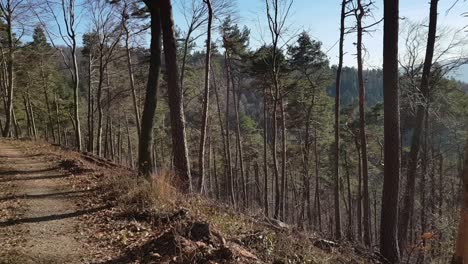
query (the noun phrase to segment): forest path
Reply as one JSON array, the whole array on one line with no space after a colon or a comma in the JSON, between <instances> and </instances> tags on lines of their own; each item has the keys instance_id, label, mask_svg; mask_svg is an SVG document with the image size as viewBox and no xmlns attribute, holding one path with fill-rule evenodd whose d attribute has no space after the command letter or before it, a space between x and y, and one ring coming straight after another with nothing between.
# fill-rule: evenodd
<instances>
[{"instance_id":1,"label":"forest path","mask_svg":"<svg viewBox=\"0 0 468 264\"><path fill-rule=\"evenodd\" d=\"M58 162L42 154L27 154L13 144L7 141L0 140L0 263L86 263L86 255L88 246L85 242L85 238L79 230L79 216L89 213L78 208L79 201L88 193L84 191L74 191L70 183L66 178L74 176L68 172L61 170L58 166Z\"/></svg>"}]
</instances>

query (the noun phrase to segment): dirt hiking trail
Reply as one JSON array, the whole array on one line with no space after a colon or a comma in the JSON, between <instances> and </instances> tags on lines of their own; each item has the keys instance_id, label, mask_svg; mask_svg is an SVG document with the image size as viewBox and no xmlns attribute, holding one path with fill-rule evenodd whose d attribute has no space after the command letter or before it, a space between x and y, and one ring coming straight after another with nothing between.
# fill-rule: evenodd
<instances>
[{"instance_id":1,"label":"dirt hiking trail","mask_svg":"<svg viewBox=\"0 0 468 264\"><path fill-rule=\"evenodd\" d=\"M80 231L77 217L90 212L78 209L79 200L86 196L86 191L73 191L72 187L66 177L74 177L68 172L59 169L57 162L43 154L27 154L13 144L7 141L0 140L0 263L87 263L86 256L88 246Z\"/></svg>"}]
</instances>

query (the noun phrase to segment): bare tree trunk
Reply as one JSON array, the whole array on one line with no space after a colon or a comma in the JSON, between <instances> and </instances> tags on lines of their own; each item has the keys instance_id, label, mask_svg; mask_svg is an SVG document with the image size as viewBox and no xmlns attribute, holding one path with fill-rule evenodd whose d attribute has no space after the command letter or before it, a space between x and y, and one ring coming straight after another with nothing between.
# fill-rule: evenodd
<instances>
[{"instance_id":1,"label":"bare tree trunk","mask_svg":"<svg viewBox=\"0 0 468 264\"><path fill-rule=\"evenodd\" d=\"M3 137L9 137L11 128L11 123L13 109L14 77L14 44L15 40L13 38L13 12L12 8L14 8L10 2L11 1L7 1L6 10L2 10L6 19L6 27L8 47L7 62L7 87L6 91L7 95L7 102L5 112L6 113L5 126L3 132Z\"/></svg>"},{"instance_id":2,"label":"bare tree trunk","mask_svg":"<svg viewBox=\"0 0 468 264\"><path fill-rule=\"evenodd\" d=\"M268 191L268 150L267 152L268 144L268 118L267 95L267 89L265 86L263 93L264 100L263 105L263 127L264 125L263 132L263 162L264 184L264 191L263 195L264 212L267 217L269 216L269 212Z\"/></svg>"},{"instance_id":3,"label":"bare tree trunk","mask_svg":"<svg viewBox=\"0 0 468 264\"><path fill-rule=\"evenodd\" d=\"M336 78L335 107L335 141L334 152L335 156L334 173L334 202L335 224L335 238L339 240L342 234L341 227L341 221L339 185L339 170L340 136L340 98L341 76L343 61L344 52L343 51L345 29L345 25L346 9L347 0L342 0L341 9L340 29L339 48L339 61L337 70L336 74Z\"/></svg>"},{"instance_id":4,"label":"bare tree trunk","mask_svg":"<svg viewBox=\"0 0 468 264\"><path fill-rule=\"evenodd\" d=\"M215 152L214 150L213 155L213 171L215 184L216 190L215 189L216 194L216 198L218 199L222 198L220 196L220 187L218 179L217 168L216 150Z\"/></svg>"},{"instance_id":5,"label":"bare tree trunk","mask_svg":"<svg viewBox=\"0 0 468 264\"><path fill-rule=\"evenodd\" d=\"M27 100L27 98L23 93L23 99L25 112L27 123L27 127L28 135L31 139L33 135L31 121L30 117L29 108Z\"/></svg>"},{"instance_id":6,"label":"bare tree trunk","mask_svg":"<svg viewBox=\"0 0 468 264\"><path fill-rule=\"evenodd\" d=\"M314 139L314 149L315 165L316 191L315 198L315 202L317 210L318 223L320 233L322 230L322 218L321 205L320 184L320 174L319 176L320 159L318 149L317 137L317 133L315 129L314 134L315 132ZM308 203L310 206L310 199L309 197L309 203ZM309 210L311 210L310 207L309 205Z\"/></svg>"},{"instance_id":7,"label":"bare tree trunk","mask_svg":"<svg viewBox=\"0 0 468 264\"><path fill-rule=\"evenodd\" d=\"M230 140L230 124L229 120L230 116L230 106L229 108L230 100L230 87L231 77L230 79L231 74L230 69L228 66L228 56L226 50L225 54L226 68L226 110L225 114L226 140L227 162L227 169L228 191L230 199L231 204L235 206L236 204L234 188L234 181L232 171L231 159Z\"/></svg>"},{"instance_id":8,"label":"bare tree trunk","mask_svg":"<svg viewBox=\"0 0 468 264\"><path fill-rule=\"evenodd\" d=\"M281 124L281 129L282 147L281 151L282 155L281 176L281 201L280 210L281 218L283 221L285 217L284 212L285 214L286 192L286 168L287 160L286 139L286 120L284 106L283 97L281 97L280 102Z\"/></svg>"},{"instance_id":9,"label":"bare tree trunk","mask_svg":"<svg viewBox=\"0 0 468 264\"><path fill-rule=\"evenodd\" d=\"M357 57L358 71L359 93L359 110L360 136L362 155L363 191L363 212L364 242L367 246L371 246L371 236L370 207L369 190L368 167L367 142L365 118L365 91L363 73L362 41L363 28L362 25L362 18L365 14L365 11L361 3L361 0L358 0L357 22Z\"/></svg>"},{"instance_id":10,"label":"bare tree trunk","mask_svg":"<svg viewBox=\"0 0 468 264\"><path fill-rule=\"evenodd\" d=\"M136 124L138 136L140 137L141 131L140 117L140 113L138 105L136 92L134 75L133 70L132 59L130 49L130 33L127 25L127 21L125 19L122 24L125 31L125 45L126 53L127 65L130 83L130 88L131 88L133 104L134 108L134 112ZM125 5L125 13L126 11L127 5L126 7Z\"/></svg>"},{"instance_id":11,"label":"bare tree trunk","mask_svg":"<svg viewBox=\"0 0 468 264\"><path fill-rule=\"evenodd\" d=\"M92 84L92 58L91 53L90 51L88 58L88 112L87 121L88 131L88 140L87 151L91 153L95 152L94 151L94 127L93 112L94 110L93 105Z\"/></svg>"},{"instance_id":12,"label":"bare tree trunk","mask_svg":"<svg viewBox=\"0 0 468 264\"><path fill-rule=\"evenodd\" d=\"M199 189L200 193L205 193L205 177L204 173L205 161L205 152L206 136L207 126L209 115L210 83L211 49L211 30L212 24L213 12L211 4L211 0L203 0L207 6L208 10L208 23L206 45L205 71L205 81L204 94L202 116L202 122L200 143L199 152Z\"/></svg>"},{"instance_id":13,"label":"bare tree trunk","mask_svg":"<svg viewBox=\"0 0 468 264\"><path fill-rule=\"evenodd\" d=\"M256 196L255 196L259 207L262 207L263 205L263 203L261 195L260 179L259 172L259 166L257 162L254 164L254 168L255 186L255 192Z\"/></svg>"},{"instance_id":14,"label":"bare tree trunk","mask_svg":"<svg viewBox=\"0 0 468 264\"><path fill-rule=\"evenodd\" d=\"M400 255L398 243L398 207L399 185L401 170L401 149L399 89L398 38L399 30L399 0L384 0L384 39L383 60L384 106L384 181L382 195L381 217L380 230L380 251L383 256L392 263L398 263Z\"/></svg>"},{"instance_id":15,"label":"bare tree trunk","mask_svg":"<svg viewBox=\"0 0 468 264\"><path fill-rule=\"evenodd\" d=\"M127 116L125 116L127 139L128 151L130 166L132 168L134 168L134 164L133 151L129 128Z\"/></svg>"},{"instance_id":16,"label":"bare tree trunk","mask_svg":"<svg viewBox=\"0 0 468 264\"><path fill-rule=\"evenodd\" d=\"M353 239L353 220L352 222L353 217L352 212L352 203L351 186L349 168L348 159L346 150L344 150L344 156L346 175L347 190L348 206L348 232L347 236L350 241L354 240Z\"/></svg>"},{"instance_id":17,"label":"bare tree trunk","mask_svg":"<svg viewBox=\"0 0 468 264\"><path fill-rule=\"evenodd\" d=\"M18 139L21 135L22 134L21 129L19 125L18 121L16 117L15 111L13 108L12 115L12 119L14 126L15 138Z\"/></svg>"},{"instance_id":18,"label":"bare tree trunk","mask_svg":"<svg viewBox=\"0 0 468 264\"><path fill-rule=\"evenodd\" d=\"M277 153L277 108L279 93L279 86L275 90L275 95L273 99L272 116L272 155L274 171L274 190L275 204L275 208L273 217L276 219L279 219L280 203L280 186L279 173Z\"/></svg>"},{"instance_id":19,"label":"bare tree trunk","mask_svg":"<svg viewBox=\"0 0 468 264\"><path fill-rule=\"evenodd\" d=\"M240 91L236 92L234 88L235 84L233 76L231 75L233 91L233 101L235 114L236 124L236 143L239 154L239 162L241 179L241 184L242 196L244 204L244 207L246 207L247 197L246 185L246 181L244 173L244 162L242 142L241 131L240 126L239 111L240 95ZM238 84L236 89L240 89L240 84Z\"/></svg>"},{"instance_id":20,"label":"bare tree trunk","mask_svg":"<svg viewBox=\"0 0 468 264\"><path fill-rule=\"evenodd\" d=\"M164 43L165 59L168 76L168 92L171 121L172 135L172 139L175 169L180 180L180 189L184 192L192 192L192 187L190 169L190 165L185 130L185 122L183 106L183 93L178 81L178 72L174 26L174 22L172 16L172 8L170 0L165 0L161 3L161 21Z\"/></svg>"},{"instance_id":21,"label":"bare tree trunk","mask_svg":"<svg viewBox=\"0 0 468 264\"><path fill-rule=\"evenodd\" d=\"M224 127L222 117L220 103L218 91L218 88L216 84L215 76L214 71L212 71L213 83L215 93L217 110L220 128L220 132L222 140L223 146L223 156L224 162L225 176L227 176L228 166L228 161L227 163L228 157L228 152L226 144L226 139ZM224 182L223 189L224 187L224 192L225 194L227 189L226 187L229 183L228 177ZM215 174L217 174L216 172L215 170Z\"/></svg>"},{"instance_id":22,"label":"bare tree trunk","mask_svg":"<svg viewBox=\"0 0 468 264\"><path fill-rule=\"evenodd\" d=\"M74 97L73 108L74 119L75 125L74 124L75 129L75 137L76 141L75 142L76 146L75 146L78 151L82 151L82 143L80 126L79 107L79 75L77 58L76 53L76 37L74 31L72 31L72 36L73 34L72 41L73 45L71 54L72 54L73 65L74 79L74 90L73 99Z\"/></svg>"},{"instance_id":23,"label":"bare tree trunk","mask_svg":"<svg viewBox=\"0 0 468 264\"><path fill-rule=\"evenodd\" d=\"M148 78L145 101L141 122L141 133L139 138L138 153L138 167L139 173L147 177L151 175L153 168L152 159L151 159L153 143L153 134L154 120L157 104L157 93L159 86L159 80L161 64L161 20L159 7L153 2L148 0L145 3L149 9L151 14L151 45L150 49L151 51L150 64Z\"/></svg>"},{"instance_id":24,"label":"bare tree trunk","mask_svg":"<svg viewBox=\"0 0 468 264\"><path fill-rule=\"evenodd\" d=\"M62 144L61 139L61 131L60 120L59 109L59 105L56 94L54 91L54 96L55 110L56 120L58 136L58 142L60 146Z\"/></svg>"},{"instance_id":25,"label":"bare tree trunk","mask_svg":"<svg viewBox=\"0 0 468 264\"><path fill-rule=\"evenodd\" d=\"M33 107L31 103L30 96L28 92L27 97L27 103L29 108L29 112L31 121L33 135L35 140L37 140L37 129L35 119Z\"/></svg>"},{"instance_id":26,"label":"bare tree trunk","mask_svg":"<svg viewBox=\"0 0 468 264\"><path fill-rule=\"evenodd\" d=\"M399 226L398 231L399 245L401 250L406 247L409 219L414 209L414 200L415 186L416 172L418 161L418 156L420 148L420 140L425 112L425 103L429 102L428 92L429 88L429 81L436 38L437 22L437 12L438 0L431 0L430 4L429 27L426 50L420 89L423 103L418 105L412 139L407 171L407 183L403 200L403 207L400 212Z\"/></svg>"},{"instance_id":27,"label":"bare tree trunk","mask_svg":"<svg viewBox=\"0 0 468 264\"><path fill-rule=\"evenodd\" d=\"M357 235L358 241L362 242L363 237L362 216L362 164L361 153L359 143L359 141L357 137L354 138L356 150L358 162L358 182L357 203Z\"/></svg>"},{"instance_id":28,"label":"bare tree trunk","mask_svg":"<svg viewBox=\"0 0 468 264\"><path fill-rule=\"evenodd\" d=\"M97 101L98 119L97 140L97 155L100 156L102 155L102 146L103 114L102 99L104 76L104 65L103 56L104 56L102 52L103 48L101 46L100 50L99 59L99 76L97 94L96 103Z\"/></svg>"}]
</instances>

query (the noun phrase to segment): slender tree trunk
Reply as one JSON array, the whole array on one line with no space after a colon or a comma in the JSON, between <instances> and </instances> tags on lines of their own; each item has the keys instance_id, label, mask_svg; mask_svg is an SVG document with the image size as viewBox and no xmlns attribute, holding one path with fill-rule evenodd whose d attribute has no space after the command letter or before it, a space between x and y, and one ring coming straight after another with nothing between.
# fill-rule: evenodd
<instances>
[{"instance_id":1,"label":"slender tree trunk","mask_svg":"<svg viewBox=\"0 0 468 264\"><path fill-rule=\"evenodd\" d=\"M216 155L216 151L214 151L213 154L213 171L215 184L216 190L216 198L219 200L221 198L220 195L220 187L218 179L217 168L217 162Z\"/></svg>"},{"instance_id":2,"label":"slender tree trunk","mask_svg":"<svg viewBox=\"0 0 468 264\"><path fill-rule=\"evenodd\" d=\"M99 76L97 94L96 103L97 101L98 118L97 139L97 155L100 156L102 155L102 143L103 121L103 110L102 103L104 79L104 65L103 56L104 56L102 52L103 48L101 46L100 50L99 59Z\"/></svg>"},{"instance_id":3,"label":"slender tree trunk","mask_svg":"<svg viewBox=\"0 0 468 264\"><path fill-rule=\"evenodd\" d=\"M352 218L353 220L352 208L352 204L351 185L349 169L348 159L346 150L344 150L344 156L346 175L347 192L348 200L348 232L347 236L350 241L354 240L353 239L353 223Z\"/></svg>"},{"instance_id":4,"label":"slender tree trunk","mask_svg":"<svg viewBox=\"0 0 468 264\"><path fill-rule=\"evenodd\" d=\"M15 138L18 139L19 139L20 135L22 134L21 129L19 125L16 117L15 111L13 108L12 115L12 119L14 126Z\"/></svg>"},{"instance_id":5,"label":"slender tree trunk","mask_svg":"<svg viewBox=\"0 0 468 264\"><path fill-rule=\"evenodd\" d=\"M125 121L127 137L128 152L130 167L133 168L135 168L134 167L133 149L130 134L130 133L127 116L125 116Z\"/></svg>"},{"instance_id":6,"label":"slender tree trunk","mask_svg":"<svg viewBox=\"0 0 468 264\"><path fill-rule=\"evenodd\" d=\"M319 173L320 163L320 159L318 150L317 135L316 131L315 129L314 142L314 147L315 167L316 188L315 202L317 210L318 224L320 233L322 230L322 218L321 205L320 184L320 177ZM310 197L309 199L309 205L310 205ZM309 210L311 210L310 207L311 206L309 206Z\"/></svg>"},{"instance_id":7,"label":"slender tree trunk","mask_svg":"<svg viewBox=\"0 0 468 264\"><path fill-rule=\"evenodd\" d=\"M334 163L334 204L335 226L335 238L339 240L342 234L341 227L341 221L339 183L340 173L339 167L340 139L340 98L341 76L343 61L344 52L343 51L344 42L345 26L346 8L347 0L343 0L341 6L340 32L339 45L339 61L336 74L336 79L335 86L336 84L335 105L335 141L334 152L335 156Z\"/></svg>"},{"instance_id":8,"label":"slender tree trunk","mask_svg":"<svg viewBox=\"0 0 468 264\"><path fill-rule=\"evenodd\" d=\"M73 69L74 79L73 77L74 84L73 103L73 107L75 134L75 142L76 146L75 146L78 151L82 151L82 144L80 124L79 107L79 85L80 87L79 79L78 60L77 62L76 48L77 44L76 43L76 37L73 32L72 43L72 49L71 53L73 64Z\"/></svg>"},{"instance_id":9,"label":"slender tree trunk","mask_svg":"<svg viewBox=\"0 0 468 264\"><path fill-rule=\"evenodd\" d=\"M259 166L257 162L254 165L254 169L255 185L255 189L256 199L259 207L262 207L263 205L263 201L261 195L260 179L259 172Z\"/></svg>"},{"instance_id":10,"label":"slender tree trunk","mask_svg":"<svg viewBox=\"0 0 468 264\"><path fill-rule=\"evenodd\" d=\"M365 91L363 73L362 39L363 30L362 23L362 19L365 15L365 11L361 3L361 0L358 0L357 22L357 57L358 71L359 93L359 110L360 138L362 154L362 164L363 186L363 212L364 242L368 248L371 244L371 233L370 210L369 188L368 169L367 140L365 118Z\"/></svg>"},{"instance_id":11,"label":"slender tree trunk","mask_svg":"<svg viewBox=\"0 0 468 264\"><path fill-rule=\"evenodd\" d=\"M209 116L210 90L210 77L211 55L211 28L212 24L213 12L211 4L211 0L203 0L207 6L208 10L208 23L206 45L205 71L205 81L204 94L202 116L202 122L200 143L199 152L199 189L200 193L205 193L205 177L204 173L205 163L205 149L206 139L207 125Z\"/></svg>"},{"instance_id":12,"label":"slender tree trunk","mask_svg":"<svg viewBox=\"0 0 468 264\"><path fill-rule=\"evenodd\" d=\"M284 106L283 97L281 97L280 102L281 124L282 149L281 150L282 155L281 176L281 204L280 208L281 214L281 218L283 221L285 217L285 213L286 193L286 169L287 159L286 138L286 120Z\"/></svg>"},{"instance_id":13,"label":"slender tree trunk","mask_svg":"<svg viewBox=\"0 0 468 264\"><path fill-rule=\"evenodd\" d=\"M127 65L130 83L130 88L131 88L134 111L136 125L138 136L140 136L141 132L140 115L140 111L138 105L136 90L135 84L134 73L133 69L132 58L130 50L130 33L126 22L126 19L123 24L123 27L125 31L125 45L126 53Z\"/></svg>"},{"instance_id":14,"label":"slender tree trunk","mask_svg":"<svg viewBox=\"0 0 468 264\"><path fill-rule=\"evenodd\" d=\"M150 64L148 78L145 101L141 122L141 133L139 139L138 150L138 167L139 173L147 177L151 175L153 168L152 159L151 159L153 143L153 134L154 120L157 104L157 93L159 86L159 80L161 64L161 20L160 11L156 4L148 0L145 2L149 9L151 14L151 45L150 49L151 51Z\"/></svg>"},{"instance_id":15,"label":"slender tree trunk","mask_svg":"<svg viewBox=\"0 0 468 264\"><path fill-rule=\"evenodd\" d=\"M59 109L59 105L56 94L54 91L54 98L55 108L56 122L57 126L58 140L59 145L63 144L62 143L61 138L61 131L60 120Z\"/></svg>"},{"instance_id":16,"label":"slender tree trunk","mask_svg":"<svg viewBox=\"0 0 468 264\"><path fill-rule=\"evenodd\" d=\"M420 148L420 140L422 129L425 112L425 103L429 103L428 91L429 93L429 82L432 63L435 45L437 25L437 12L438 0L431 0L430 4L429 25L427 44L420 89L423 102L418 105L416 112L415 125L412 138L407 171L407 183L403 199L403 205L400 214L398 234L400 250L406 247L409 219L414 209L414 199L415 187L416 173L418 161L418 156Z\"/></svg>"},{"instance_id":17,"label":"slender tree trunk","mask_svg":"<svg viewBox=\"0 0 468 264\"><path fill-rule=\"evenodd\" d=\"M234 185L234 181L232 171L231 159L230 140L230 121L229 123L230 115L230 84L231 80L230 76L231 74L230 69L228 66L228 56L226 50L225 54L226 68L226 110L225 114L226 140L227 162L227 169L228 191L230 199L231 204L235 206L236 202L235 198Z\"/></svg>"},{"instance_id":18,"label":"slender tree trunk","mask_svg":"<svg viewBox=\"0 0 468 264\"><path fill-rule=\"evenodd\" d=\"M274 189L275 205L274 216L273 214L274 219L279 219L280 203L280 184L279 173L277 153L277 126L278 128L277 121L277 109L279 94L279 87L275 89L275 95L273 99L272 116L272 154L274 170Z\"/></svg>"},{"instance_id":19,"label":"slender tree trunk","mask_svg":"<svg viewBox=\"0 0 468 264\"><path fill-rule=\"evenodd\" d=\"M7 24L6 28L7 36L8 47L7 62L7 91L6 89L7 97L7 102L5 111L6 113L5 126L3 132L3 137L9 137L11 128L11 123L13 109L14 87L14 44L15 40L13 38L13 29L12 20L13 12L11 9L12 7L10 1L8 1L7 9L4 15L6 19Z\"/></svg>"},{"instance_id":20,"label":"slender tree trunk","mask_svg":"<svg viewBox=\"0 0 468 264\"><path fill-rule=\"evenodd\" d=\"M94 112L93 105L92 84L92 56L90 51L88 58L88 112L87 118L88 134L88 140L87 151L91 153L95 152L94 151L94 142L93 115L93 110Z\"/></svg>"},{"instance_id":21,"label":"slender tree trunk","mask_svg":"<svg viewBox=\"0 0 468 264\"><path fill-rule=\"evenodd\" d=\"M244 204L244 207L246 207L247 198L246 181L244 173L245 173L244 168L244 157L243 152L241 132L240 125L239 111L240 95L240 91L236 92L234 88L235 86L234 77L233 79L231 74L233 93L233 101L235 114L236 124L236 143L239 154L239 164L240 168L241 184L242 196ZM237 87L238 91L240 88L240 84L238 84Z\"/></svg>"},{"instance_id":22,"label":"slender tree trunk","mask_svg":"<svg viewBox=\"0 0 468 264\"><path fill-rule=\"evenodd\" d=\"M354 138L356 150L358 163L358 180L357 201L357 235L358 241L362 242L363 237L362 216L362 164L361 153L359 143L359 141L357 137Z\"/></svg>"},{"instance_id":23,"label":"slender tree trunk","mask_svg":"<svg viewBox=\"0 0 468 264\"><path fill-rule=\"evenodd\" d=\"M31 121L33 136L36 141L37 139L37 129L35 119L34 112L29 93L27 95L27 103L29 108L29 112Z\"/></svg>"},{"instance_id":24,"label":"slender tree trunk","mask_svg":"<svg viewBox=\"0 0 468 264\"><path fill-rule=\"evenodd\" d=\"M191 24L188 29L187 32L187 34L184 40L184 46L182 59L181 63L182 62L180 73L180 86L182 90L183 92L184 90L184 84L185 72L186 68L187 56L189 52L189 47L191 39L191 35L193 31L193 24Z\"/></svg>"},{"instance_id":25,"label":"slender tree trunk","mask_svg":"<svg viewBox=\"0 0 468 264\"><path fill-rule=\"evenodd\" d=\"M192 187L190 169L190 164L189 160L185 129L185 121L183 105L183 93L178 81L178 72L174 26L174 22L172 16L172 6L170 0L164 0L160 3L161 7L161 21L164 43L165 59L168 76L167 80L168 88L169 105L171 121L172 137L175 170L180 180L180 189L184 192L192 192Z\"/></svg>"},{"instance_id":26,"label":"slender tree trunk","mask_svg":"<svg viewBox=\"0 0 468 264\"><path fill-rule=\"evenodd\" d=\"M33 134L32 132L32 128L30 116L28 102L27 103L27 98L24 94L23 96L23 100L25 112L27 124L28 137L32 138Z\"/></svg>"},{"instance_id":27,"label":"slender tree trunk","mask_svg":"<svg viewBox=\"0 0 468 264\"><path fill-rule=\"evenodd\" d=\"M226 193L227 187L226 187L229 183L229 181L227 177L228 165L228 161L227 163L228 157L228 152L226 144L226 139L224 127L222 118L221 109L218 91L218 88L216 84L215 75L214 71L212 71L213 86L215 93L217 110L220 128L220 132L222 140L223 146L223 154L224 164L225 174L226 178L223 186L224 190L224 193Z\"/></svg>"},{"instance_id":28,"label":"slender tree trunk","mask_svg":"<svg viewBox=\"0 0 468 264\"><path fill-rule=\"evenodd\" d=\"M263 93L264 100L263 105L263 162L264 184L264 191L263 195L264 212L267 217L269 217L269 213L268 190L268 150L267 152L268 146L268 118L267 95L267 89L265 86Z\"/></svg>"}]
</instances>

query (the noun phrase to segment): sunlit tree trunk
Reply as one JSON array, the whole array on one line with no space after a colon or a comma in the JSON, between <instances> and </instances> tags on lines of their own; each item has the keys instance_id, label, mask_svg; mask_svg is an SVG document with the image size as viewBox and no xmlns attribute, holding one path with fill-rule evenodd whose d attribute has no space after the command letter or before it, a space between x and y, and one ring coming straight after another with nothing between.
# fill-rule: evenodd
<instances>
[{"instance_id":1,"label":"sunlit tree trunk","mask_svg":"<svg viewBox=\"0 0 468 264\"><path fill-rule=\"evenodd\" d=\"M127 21L128 20L124 20L122 24L125 32L125 48L127 63L127 67L129 76L130 86L132 94L132 96L134 111L136 125L138 136L140 136L141 132L140 116L140 112L138 104L136 91L134 73L133 69L132 58L130 48L130 32L128 28ZM126 5L125 8L127 8Z\"/></svg>"},{"instance_id":2,"label":"sunlit tree trunk","mask_svg":"<svg viewBox=\"0 0 468 264\"><path fill-rule=\"evenodd\" d=\"M13 13L14 5L12 5L11 0L7 0L6 5L2 4L0 5L2 10L3 16L5 16L6 24L7 43L8 49L7 53L6 66L7 70L6 73L7 77L6 88L7 102L6 106L5 111L6 116L4 129L2 133L4 137L8 137L11 135L12 115L13 110L14 86L14 48L13 29Z\"/></svg>"},{"instance_id":3,"label":"sunlit tree trunk","mask_svg":"<svg viewBox=\"0 0 468 264\"><path fill-rule=\"evenodd\" d=\"M192 192L192 187L190 169L190 164L189 160L185 129L185 121L183 105L183 93L178 79L177 52L174 28L174 22L172 16L172 6L170 0L163 0L161 3L161 22L164 42L165 60L168 76L167 80L168 88L169 105L171 121L172 143L174 159L174 164L175 170L180 180L179 187L182 192Z\"/></svg>"},{"instance_id":4,"label":"sunlit tree trunk","mask_svg":"<svg viewBox=\"0 0 468 264\"><path fill-rule=\"evenodd\" d=\"M206 139L207 125L209 116L210 90L210 83L211 49L211 30L212 24L213 12L211 4L211 0L203 0L207 6L208 10L208 23L206 45L205 71L205 83L203 100L202 119L201 135L200 139L199 154L199 182L198 186L200 193L205 193L205 174L204 170L205 166L205 149Z\"/></svg>"},{"instance_id":5,"label":"sunlit tree trunk","mask_svg":"<svg viewBox=\"0 0 468 264\"><path fill-rule=\"evenodd\" d=\"M150 49L151 53L149 71L147 84L145 101L141 121L141 133L139 139L138 150L138 167L139 173L148 177L151 175L153 168L152 160L153 134L154 120L157 103L157 93L159 86L159 81L161 65L161 21L160 10L153 1L146 0L145 2L151 13L151 45Z\"/></svg>"}]
</instances>

